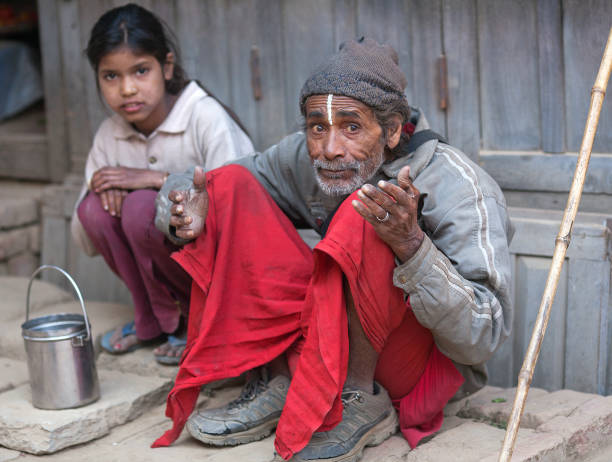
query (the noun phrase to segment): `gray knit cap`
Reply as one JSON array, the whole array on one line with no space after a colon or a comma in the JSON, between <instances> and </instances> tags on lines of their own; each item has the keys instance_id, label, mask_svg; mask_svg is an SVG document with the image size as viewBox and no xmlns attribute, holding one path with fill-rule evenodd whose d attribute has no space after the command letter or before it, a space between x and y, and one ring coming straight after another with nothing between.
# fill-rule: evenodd
<instances>
[{"instance_id":1,"label":"gray knit cap","mask_svg":"<svg viewBox=\"0 0 612 462\"><path fill-rule=\"evenodd\" d=\"M398 103L404 102L405 117L409 115L409 106L404 93L407 83L406 77L398 65L398 57L396 51L389 44L380 44L372 39L363 37L357 40L348 41L341 44L338 52L317 68L306 81L300 93L300 110L305 116L305 100L312 95L329 94L347 96L360 101L370 107L381 110L385 110Z\"/></svg>"}]
</instances>

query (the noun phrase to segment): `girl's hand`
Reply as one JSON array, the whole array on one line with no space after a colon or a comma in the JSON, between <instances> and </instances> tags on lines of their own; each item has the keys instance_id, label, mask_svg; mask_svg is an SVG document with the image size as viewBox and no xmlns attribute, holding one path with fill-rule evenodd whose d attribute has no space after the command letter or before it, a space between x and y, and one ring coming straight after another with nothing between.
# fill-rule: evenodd
<instances>
[{"instance_id":1,"label":"girl's hand","mask_svg":"<svg viewBox=\"0 0 612 462\"><path fill-rule=\"evenodd\" d=\"M166 173L152 170L121 167L103 167L95 172L92 177L90 183L90 187L92 191L99 194L104 191L111 189L118 189L131 190L151 188L156 189L160 189L167 175Z\"/></svg>"},{"instance_id":2,"label":"girl's hand","mask_svg":"<svg viewBox=\"0 0 612 462\"><path fill-rule=\"evenodd\" d=\"M103 207L111 216L117 217L121 217L121 211L123 200L127 196L128 192L127 190L113 189L109 189L98 193Z\"/></svg>"}]
</instances>

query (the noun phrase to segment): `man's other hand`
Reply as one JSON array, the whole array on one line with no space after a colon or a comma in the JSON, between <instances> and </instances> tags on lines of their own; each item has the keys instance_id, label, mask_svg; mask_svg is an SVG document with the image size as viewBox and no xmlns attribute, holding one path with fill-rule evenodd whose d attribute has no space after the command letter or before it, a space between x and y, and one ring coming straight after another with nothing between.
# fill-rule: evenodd
<instances>
[{"instance_id":1,"label":"man's other hand","mask_svg":"<svg viewBox=\"0 0 612 462\"><path fill-rule=\"evenodd\" d=\"M170 226L174 227L176 236L183 239L195 239L203 232L208 210L208 194L206 188L206 179L204 170L200 167L195 167L194 172L192 185L190 189L185 191L171 190L168 197L174 204L171 208Z\"/></svg>"},{"instance_id":2,"label":"man's other hand","mask_svg":"<svg viewBox=\"0 0 612 462\"><path fill-rule=\"evenodd\" d=\"M386 181L379 181L376 187L369 184L363 185L358 191L359 201L353 200L352 204L356 211L373 226L380 238L390 247L401 262L405 262L414 255L422 243L424 235L418 224L417 218L418 204L420 193L409 178L410 168L405 165L398 174L398 186Z\"/></svg>"}]
</instances>

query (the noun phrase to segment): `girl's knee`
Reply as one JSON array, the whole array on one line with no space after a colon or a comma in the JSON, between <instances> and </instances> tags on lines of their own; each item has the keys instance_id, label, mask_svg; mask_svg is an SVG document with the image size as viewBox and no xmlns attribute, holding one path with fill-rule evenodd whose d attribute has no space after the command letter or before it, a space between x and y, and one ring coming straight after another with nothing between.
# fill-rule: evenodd
<instances>
[{"instance_id":1,"label":"girl's knee","mask_svg":"<svg viewBox=\"0 0 612 462\"><path fill-rule=\"evenodd\" d=\"M111 223L114 218L110 216L108 212L103 209L101 201L98 195L90 192L86 196L80 203L77 208L77 213L80 221L86 231L90 236L93 234L99 234L107 225Z\"/></svg>"},{"instance_id":2,"label":"girl's knee","mask_svg":"<svg viewBox=\"0 0 612 462\"><path fill-rule=\"evenodd\" d=\"M124 199L121 211L121 224L124 231L128 236L133 236L139 239L146 239L148 232L148 228L152 225L155 214L155 203L156 191L148 190L137 190L128 194Z\"/></svg>"}]
</instances>

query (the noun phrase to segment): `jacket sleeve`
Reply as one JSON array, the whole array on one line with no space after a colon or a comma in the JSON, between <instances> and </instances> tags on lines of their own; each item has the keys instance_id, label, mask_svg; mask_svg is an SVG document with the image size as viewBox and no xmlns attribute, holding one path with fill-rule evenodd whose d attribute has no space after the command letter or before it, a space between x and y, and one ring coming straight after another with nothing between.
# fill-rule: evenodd
<instances>
[{"instance_id":1,"label":"jacket sleeve","mask_svg":"<svg viewBox=\"0 0 612 462\"><path fill-rule=\"evenodd\" d=\"M510 259L508 247L512 229L506 213L505 205L499 203L495 197L465 198L450 210L425 237L421 246L413 257L394 270L394 284L410 295L410 303L419 322L431 330L438 348L451 359L458 363L468 365L478 365L488 360L497 348L509 335L512 322L511 277Z\"/></svg>"},{"instance_id":2,"label":"jacket sleeve","mask_svg":"<svg viewBox=\"0 0 612 462\"><path fill-rule=\"evenodd\" d=\"M296 197L296 191L304 191L309 183L310 173L312 169L307 152L304 133L298 132L284 138L278 143L263 152L237 159L229 163L241 165L249 170L272 197L276 203L297 227L304 226L304 216L307 212L301 209L302 198Z\"/></svg>"}]
</instances>

